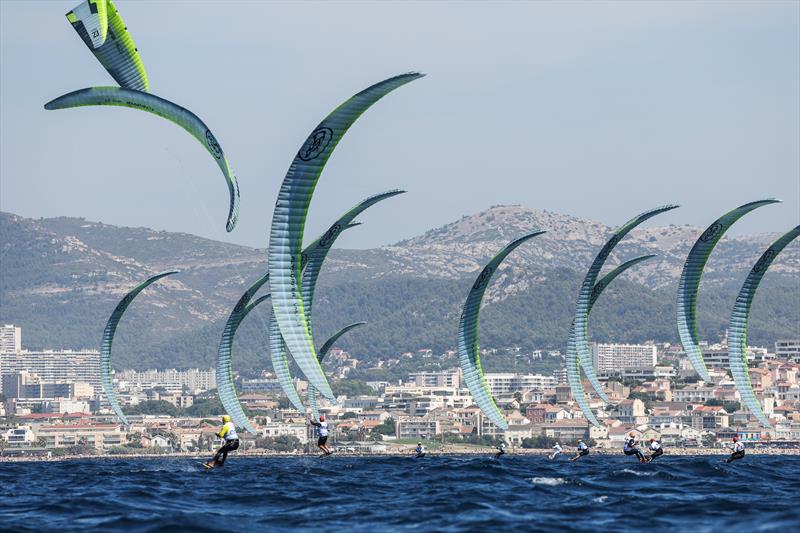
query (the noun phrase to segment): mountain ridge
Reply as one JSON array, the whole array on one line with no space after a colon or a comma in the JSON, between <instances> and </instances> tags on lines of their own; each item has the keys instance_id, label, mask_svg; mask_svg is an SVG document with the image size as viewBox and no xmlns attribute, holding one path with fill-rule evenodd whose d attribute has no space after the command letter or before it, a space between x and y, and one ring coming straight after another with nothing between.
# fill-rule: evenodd
<instances>
[{"instance_id":1,"label":"mountain ridge","mask_svg":"<svg viewBox=\"0 0 800 533\"><path fill-rule=\"evenodd\" d=\"M315 337L320 341L346 321L368 319L374 323L349 334L338 343L366 361L421 348L452 349L459 310L472 279L485 262L514 237L538 227L549 231L516 249L500 269L487 292L481 327L481 344L490 348L515 345L563 349L578 287L585 270L613 229L603 223L522 206L495 206L393 244L366 250L334 249L324 267L319 286ZM25 346L78 348L98 345L107 316L123 293L150 274L174 268L182 273L159 282L137 298L120 326L115 349L115 366L212 366L223 323L241 293L266 269L266 250L219 242L188 234L116 226L69 217L32 219L0 212L0 320L22 326ZM649 338L674 341L674 291L686 253L703 229L690 226L656 226L657 218L648 227L636 229L619 244L606 268L638 255L657 253L658 257L637 266L611 286L593 314L592 333L599 339L640 340ZM738 287L753 263L778 233L724 237L706 267L700 298L701 331L713 338L722 334ZM754 304L754 342L789 335L798 337L800 309L800 246L795 241L776 259ZM257 309L236 338L243 369L253 371L268 367L264 336L267 316Z\"/></svg>"}]
</instances>

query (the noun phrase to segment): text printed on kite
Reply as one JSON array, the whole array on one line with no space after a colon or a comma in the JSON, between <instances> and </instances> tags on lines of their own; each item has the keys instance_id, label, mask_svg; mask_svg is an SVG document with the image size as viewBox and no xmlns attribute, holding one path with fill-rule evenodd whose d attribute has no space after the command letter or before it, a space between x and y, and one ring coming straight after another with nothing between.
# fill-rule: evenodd
<instances>
[{"instance_id":1,"label":"text printed on kite","mask_svg":"<svg viewBox=\"0 0 800 533\"><path fill-rule=\"evenodd\" d=\"M238 220L240 196L237 179L217 139L203 121L192 112L170 101L146 92L118 87L93 87L75 91L56 98L43 106L48 110L54 110L88 106L118 106L145 111L166 119L180 126L198 140L215 160L222 172L229 190L229 206L226 227L228 232L233 230Z\"/></svg>"},{"instance_id":2,"label":"text printed on kite","mask_svg":"<svg viewBox=\"0 0 800 533\"><path fill-rule=\"evenodd\" d=\"M493 275L506 257L515 249L528 240L546 232L537 230L516 239L507 245L487 263L472 286L464 305L459 322L457 340L459 362L468 388L475 402L485 415L496 425L504 430L508 429L508 424L497 406L485 379L481 364L478 345L478 331L480 307L486 289L490 282Z\"/></svg>"},{"instance_id":3,"label":"text printed on kite","mask_svg":"<svg viewBox=\"0 0 800 533\"><path fill-rule=\"evenodd\" d=\"M275 207L270 231L269 250L270 291L273 298L273 308L281 334L292 356L309 382L317 388L323 396L333 400L333 392L319 364L305 315L301 287L301 250L305 223L310 202L322 171L337 144L359 116L389 92L422 76L420 73L409 73L385 80L358 93L339 106L314 129L296 155L281 186Z\"/></svg>"},{"instance_id":4,"label":"text printed on kite","mask_svg":"<svg viewBox=\"0 0 800 533\"><path fill-rule=\"evenodd\" d=\"M149 91L149 84L144 65L137 48L115 5L111 0L107 0L105 9L107 21L107 35L103 37L103 42L95 47L101 33L99 28L92 28L91 24L87 25L87 21L100 16L90 11L93 0L89 0L81 3L65 16L89 49L112 77L121 87L143 91Z\"/></svg>"},{"instance_id":5,"label":"text printed on kite","mask_svg":"<svg viewBox=\"0 0 800 533\"><path fill-rule=\"evenodd\" d=\"M750 271L738 295L729 321L728 352L730 370L742 400L749 410L765 428L773 428L763 410L756 396L751 382L747 358L747 327L751 305L758 287L764 275L771 264L781 251L790 243L800 235L800 226L797 226L777 239L761 256Z\"/></svg>"},{"instance_id":6,"label":"text printed on kite","mask_svg":"<svg viewBox=\"0 0 800 533\"><path fill-rule=\"evenodd\" d=\"M112 409L123 424L128 425L128 422L120 406L116 392L113 386L111 358L111 351L115 333L119 322L128 307L137 295L151 284L162 278L180 272L178 271L167 271L155 275L149 278L129 291L118 304L110 316L104 329L101 345L100 362L100 374L102 387Z\"/></svg>"},{"instance_id":7,"label":"text printed on kite","mask_svg":"<svg viewBox=\"0 0 800 533\"><path fill-rule=\"evenodd\" d=\"M759 207L780 202L776 199L766 199L745 204L727 213L715 221L703 232L690 251L685 262L679 282L677 298L677 326L679 335L683 348L695 370L705 382L710 382L711 378L703 358L697 331L697 321L696 310L699 285L705 265L714 248L722 237L732 224L751 211Z\"/></svg>"}]
</instances>

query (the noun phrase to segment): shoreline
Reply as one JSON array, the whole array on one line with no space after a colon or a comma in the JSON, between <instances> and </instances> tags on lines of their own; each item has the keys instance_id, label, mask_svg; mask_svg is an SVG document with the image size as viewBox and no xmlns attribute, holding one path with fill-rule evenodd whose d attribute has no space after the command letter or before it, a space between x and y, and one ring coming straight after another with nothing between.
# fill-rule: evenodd
<instances>
[{"instance_id":1,"label":"shoreline","mask_svg":"<svg viewBox=\"0 0 800 533\"><path fill-rule=\"evenodd\" d=\"M162 459L207 459L214 452L176 452L160 454L127 454L69 455L54 457L28 456L14 457L0 457L0 463L11 462L56 462L86 460L119 460L134 459L139 460ZM727 448L667 448L664 456L725 456L731 454ZM320 453L259 451L247 451L239 453L231 454L231 458L249 458L280 457L287 458L318 457ZM437 450L428 450L426 457L486 456L495 454L497 449L491 448L469 450L465 449ZM371 453L351 452L334 452L333 456L348 457L408 457L412 455L412 447L407 450L395 450ZM780 449L768 448L746 449L747 456L764 455L800 456L800 447ZM552 449L513 449L506 452L507 456L550 456ZM621 449L591 449L591 455L621 455ZM574 455L574 450L565 451L560 455L567 457Z\"/></svg>"}]
</instances>

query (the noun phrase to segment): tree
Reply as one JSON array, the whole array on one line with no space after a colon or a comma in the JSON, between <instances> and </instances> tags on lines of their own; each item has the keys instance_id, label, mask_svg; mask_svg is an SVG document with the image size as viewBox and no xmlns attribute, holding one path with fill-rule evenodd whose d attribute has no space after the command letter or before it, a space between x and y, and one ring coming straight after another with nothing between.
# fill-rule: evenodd
<instances>
[{"instance_id":1,"label":"tree","mask_svg":"<svg viewBox=\"0 0 800 533\"><path fill-rule=\"evenodd\" d=\"M741 404L737 401L727 401L722 404L723 409L730 414L737 412L741 409Z\"/></svg>"},{"instance_id":2,"label":"tree","mask_svg":"<svg viewBox=\"0 0 800 533\"><path fill-rule=\"evenodd\" d=\"M544 435L540 435L535 437L523 439L522 443L522 447L527 449L532 448L550 448L554 446L557 441L555 438L549 437Z\"/></svg>"},{"instance_id":3,"label":"tree","mask_svg":"<svg viewBox=\"0 0 800 533\"><path fill-rule=\"evenodd\" d=\"M46 438L42 436L40 436L36 439L35 443L36 447L41 448L46 448L48 442Z\"/></svg>"},{"instance_id":4,"label":"tree","mask_svg":"<svg viewBox=\"0 0 800 533\"><path fill-rule=\"evenodd\" d=\"M396 423L394 419L390 417L385 420L384 422L373 428L373 432L378 434L385 435L396 435Z\"/></svg>"},{"instance_id":5,"label":"tree","mask_svg":"<svg viewBox=\"0 0 800 533\"><path fill-rule=\"evenodd\" d=\"M710 447L714 447L717 441L717 436L713 433L705 433L702 438L702 442L703 446Z\"/></svg>"},{"instance_id":6,"label":"tree","mask_svg":"<svg viewBox=\"0 0 800 533\"><path fill-rule=\"evenodd\" d=\"M180 410L172 404L163 400L148 400L127 408L127 415L156 415L161 414L173 417L178 417L180 414Z\"/></svg>"},{"instance_id":7,"label":"tree","mask_svg":"<svg viewBox=\"0 0 800 533\"><path fill-rule=\"evenodd\" d=\"M282 435L274 437L256 438L255 443L256 447L278 451L292 451L300 449L301 443L299 439L292 435Z\"/></svg>"},{"instance_id":8,"label":"tree","mask_svg":"<svg viewBox=\"0 0 800 533\"><path fill-rule=\"evenodd\" d=\"M708 398L704 403L705 406L723 406L724 404L722 400L714 398Z\"/></svg>"},{"instance_id":9,"label":"tree","mask_svg":"<svg viewBox=\"0 0 800 533\"><path fill-rule=\"evenodd\" d=\"M336 396L345 395L349 397L352 397L364 395L368 396L376 394L376 391L371 387L362 381L351 379L345 379L334 383L332 387Z\"/></svg>"},{"instance_id":10,"label":"tree","mask_svg":"<svg viewBox=\"0 0 800 533\"><path fill-rule=\"evenodd\" d=\"M640 399L644 404L645 410L651 410L652 404L655 399L652 394L641 392L631 392L628 397L630 399Z\"/></svg>"},{"instance_id":11,"label":"tree","mask_svg":"<svg viewBox=\"0 0 800 533\"><path fill-rule=\"evenodd\" d=\"M196 417L216 416L225 413L225 410L221 403L217 397L207 398L198 397L193 404L193 405L183 410L183 413L189 416Z\"/></svg>"},{"instance_id":12,"label":"tree","mask_svg":"<svg viewBox=\"0 0 800 533\"><path fill-rule=\"evenodd\" d=\"M358 414L354 412L346 412L340 417L343 419L351 419L358 418Z\"/></svg>"}]
</instances>

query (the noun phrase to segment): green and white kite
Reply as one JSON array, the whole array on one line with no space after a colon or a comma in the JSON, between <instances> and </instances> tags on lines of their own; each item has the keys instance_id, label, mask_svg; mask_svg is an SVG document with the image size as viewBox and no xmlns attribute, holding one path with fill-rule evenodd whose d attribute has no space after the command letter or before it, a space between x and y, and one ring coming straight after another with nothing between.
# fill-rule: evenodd
<instances>
[{"instance_id":1,"label":"green and white kite","mask_svg":"<svg viewBox=\"0 0 800 533\"><path fill-rule=\"evenodd\" d=\"M697 327L696 306L699 286L704 267L713 249L732 224L751 211L759 207L780 202L775 199L766 199L745 204L725 214L708 227L696 242L688 254L679 282L677 298L677 324L679 336L685 352L696 371L704 381L709 382L711 378L703 358L697 333Z\"/></svg>"},{"instance_id":2,"label":"green and white kite","mask_svg":"<svg viewBox=\"0 0 800 533\"><path fill-rule=\"evenodd\" d=\"M504 259L516 248L533 237L543 234L546 231L534 231L511 242L487 263L472 286L465 302L459 322L458 333L458 353L460 365L468 388L475 402L484 414L496 425L504 430L508 429L508 424L496 404L489 388L486 383L481 364L478 343L478 327L480 306L486 289L493 275Z\"/></svg>"},{"instance_id":3,"label":"green and white kite","mask_svg":"<svg viewBox=\"0 0 800 533\"><path fill-rule=\"evenodd\" d=\"M322 364L324 358L333 346L336 341L343 335L349 331L355 328L366 324L366 322L357 322L344 327L329 338L317 352L320 364ZM309 384L307 391L307 398L309 407L314 420L319 420L319 410L317 392L316 388Z\"/></svg>"},{"instance_id":4,"label":"green and white kite","mask_svg":"<svg viewBox=\"0 0 800 533\"><path fill-rule=\"evenodd\" d=\"M601 269L616 246L629 232L645 221L661 213L674 209L677 205L667 205L643 213L633 218L617 229L598 254L591 265L585 277L581 287L576 305L576 309L568 343L566 359L566 366L573 396L580 405L584 393L581 382L579 368L583 370L599 397L606 403L611 403L608 397L603 390L592 364L588 344L588 326L589 314L591 307L590 302L593 290Z\"/></svg>"},{"instance_id":5,"label":"green and white kite","mask_svg":"<svg viewBox=\"0 0 800 533\"><path fill-rule=\"evenodd\" d=\"M247 417L236 392L232 365L232 347L235 334L242 321L252 309L268 298L269 294L260 297L251 303L251 299L268 280L268 274L265 274L250 286L240 298L227 319L218 350L217 367L217 390L218 396L227 414L231 416L232 420L237 426L244 428L254 436L257 432Z\"/></svg>"},{"instance_id":6,"label":"green and white kite","mask_svg":"<svg viewBox=\"0 0 800 533\"><path fill-rule=\"evenodd\" d=\"M107 321L102 338L100 358L100 374L102 387L112 409L124 425L129 424L119 404L118 398L113 386L111 360L111 350L117 325L128 307L136 296L143 290L156 281L166 276L178 273L180 271L166 271L153 276L133 288L118 304Z\"/></svg>"},{"instance_id":7,"label":"green and white kite","mask_svg":"<svg viewBox=\"0 0 800 533\"><path fill-rule=\"evenodd\" d=\"M89 49L117 83L122 87L146 92L150 89L146 71L138 50L117 9L111 0L86 0L65 15L68 20Z\"/></svg>"},{"instance_id":8,"label":"green and white kite","mask_svg":"<svg viewBox=\"0 0 800 533\"><path fill-rule=\"evenodd\" d=\"M730 369L736 386L745 405L764 427L772 428L768 418L764 413L757 399L750 379L746 349L747 327L751 305L757 289L764 275L771 264L781 251L790 243L800 235L800 226L797 226L776 240L762 255L750 271L738 295L730 318L728 334L728 352Z\"/></svg>"},{"instance_id":9,"label":"green and white kite","mask_svg":"<svg viewBox=\"0 0 800 533\"><path fill-rule=\"evenodd\" d=\"M270 289L273 299L273 307L281 334L292 356L307 379L327 398L333 399L333 392L320 367L305 313L301 287L302 265L302 245L306 217L313 193L325 164L342 137L359 116L380 99L393 90L422 76L418 73L410 73L388 79L361 91L339 106L317 126L304 143L295 157L280 188L272 220L269 243L269 259Z\"/></svg>"},{"instance_id":10,"label":"green and white kite","mask_svg":"<svg viewBox=\"0 0 800 533\"><path fill-rule=\"evenodd\" d=\"M577 357L573 357L567 361L572 365L571 370L568 366L568 382L570 385L574 399L581 409L587 419L594 425L599 427L601 424L595 416L590 407L583 387L580 378L581 368L585 368ZM636 264L656 256L653 255L644 255L630 260L620 265L611 271L595 284L591 292L588 308L589 314L593 306L607 286L618 276L628 269ZM573 321L570 331L570 336L568 340L568 353L577 353L577 343L575 330Z\"/></svg>"},{"instance_id":11,"label":"green and white kite","mask_svg":"<svg viewBox=\"0 0 800 533\"><path fill-rule=\"evenodd\" d=\"M44 105L45 109L54 110L88 106L115 106L132 108L148 112L169 120L181 127L198 140L215 160L220 168L228 186L230 199L226 228L228 232L233 230L238 220L240 196L238 182L218 141L202 120L190 111L178 105L150 93L118 87L92 87L71 92L55 99Z\"/></svg>"}]
</instances>

